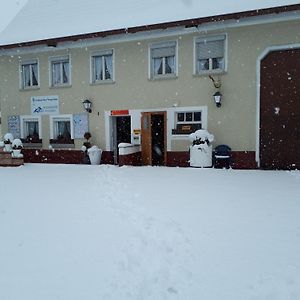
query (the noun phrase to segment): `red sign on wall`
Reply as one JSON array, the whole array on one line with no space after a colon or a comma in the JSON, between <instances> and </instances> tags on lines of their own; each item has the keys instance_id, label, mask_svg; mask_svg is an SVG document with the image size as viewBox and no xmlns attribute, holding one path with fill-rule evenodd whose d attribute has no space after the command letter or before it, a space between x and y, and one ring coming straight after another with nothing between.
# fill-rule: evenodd
<instances>
[{"instance_id":1,"label":"red sign on wall","mask_svg":"<svg viewBox=\"0 0 300 300\"><path fill-rule=\"evenodd\" d=\"M111 110L111 114L112 116L125 115L129 115L129 110Z\"/></svg>"}]
</instances>

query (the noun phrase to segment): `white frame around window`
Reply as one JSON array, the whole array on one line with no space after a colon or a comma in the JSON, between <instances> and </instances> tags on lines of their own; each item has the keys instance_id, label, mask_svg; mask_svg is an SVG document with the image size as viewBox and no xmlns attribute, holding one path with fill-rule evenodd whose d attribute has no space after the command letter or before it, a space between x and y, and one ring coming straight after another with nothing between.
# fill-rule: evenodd
<instances>
[{"instance_id":1,"label":"white frame around window","mask_svg":"<svg viewBox=\"0 0 300 300\"><path fill-rule=\"evenodd\" d=\"M54 123L60 121L70 121L70 129L71 139L74 139L74 130L73 119L73 115L71 114L63 114L61 115L50 115L50 119L49 117L50 123L50 139L55 139L58 137L54 137L55 130L54 127Z\"/></svg>"},{"instance_id":2,"label":"white frame around window","mask_svg":"<svg viewBox=\"0 0 300 300\"><path fill-rule=\"evenodd\" d=\"M222 34L220 35L216 35L204 37L195 37L194 40L194 59L193 70L193 74L196 75L218 74L223 73L227 71L227 34ZM209 62L209 68L206 70L199 70L198 63L198 45L199 43L208 42L213 42L215 41L223 41L223 57L222 55L223 60L223 64L222 68L219 68L213 69L212 66L213 63L212 58L208 58Z\"/></svg>"},{"instance_id":3,"label":"white frame around window","mask_svg":"<svg viewBox=\"0 0 300 300\"><path fill-rule=\"evenodd\" d=\"M115 53L114 49L104 49L106 50L101 50L92 52L90 56L90 84L112 83L115 82ZM94 59L97 57L101 57L101 63L102 71L104 70L105 60L105 56L110 56L111 54L111 65L112 63L111 70L112 74L110 79L105 79L104 76L105 72L102 73L102 79L95 79L95 68Z\"/></svg>"},{"instance_id":4,"label":"white frame around window","mask_svg":"<svg viewBox=\"0 0 300 300\"><path fill-rule=\"evenodd\" d=\"M22 139L26 139L28 135L28 131L27 133L25 123L28 122L38 122L38 127L39 133L38 131L39 137L39 139L42 139L42 127L41 116L23 115L21 115L20 118L20 123L21 137Z\"/></svg>"},{"instance_id":5,"label":"white frame around window","mask_svg":"<svg viewBox=\"0 0 300 300\"><path fill-rule=\"evenodd\" d=\"M71 86L71 81L72 75L71 77L72 72L71 71L72 67L71 66L71 56L69 55L63 55L65 56L49 57L49 86L54 88L61 87ZM59 70L60 72L60 83L54 84L53 79L53 65L56 63L60 64ZM63 64L64 62L68 62L68 82L66 83L63 82Z\"/></svg>"},{"instance_id":6,"label":"white frame around window","mask_svg":"<svg viewBox=\"0 0 300 300\"><path fill-rule=\"evenodd\" d=\"M171 41L161 42L151 43L148 48L148 52L149 62L148 60L149 79L157 79L176 78L178 75L178 42L177 40L175 41ZM156 49L158 53L160 49L162 51L160 52L165 52L165 55L161 54L162 64L162 74L155 74L154 65L154 60L153 53ZM170 73L166 73L166 61L167 57L173 57L174 55L174 72ZM173 50L170 49L174 47L174 53L175 54L171 55L166 54L170 51L170 54L172 54Z\"/></svg>"},{"instance_id":7,"label":"white frame around window","mask_svg":"<svg viewBox=\"0 0 300 300\"><path fill-rule=\"evenodd\" d=\"M192 106L190 107L178 107L174 108L173 112L174 113L169 115L170 120L170 124L172 124L172 129L176 129L177 121L177 113L184 112L201 112L201 128L203 129L207 129L207 116L208 110L207 106ZM186 139L189 135L190 134L172 134L172 139Z\"/></svg>"},{"instance_id":8,"label":"white frame around window","mask_svg":"<svg viewBox=\"0 0 300 300\"><path fill-rule=\"evenodd\" d=\"M39 61L38 59L30 59L32 60L28 60L20 61L19 68L19 83L20 81L19 87L24 90L27 89L36 89L40 87L40 83ZM29 77L30 82L29 86L25 84L25 77L24 66L29 66L30 70L29 74L30 78ZM36 75L37 85L33 85L33 72L32 65L36 65L35 64L37 65L37 73Z\"/></svg>"}]
</instances>

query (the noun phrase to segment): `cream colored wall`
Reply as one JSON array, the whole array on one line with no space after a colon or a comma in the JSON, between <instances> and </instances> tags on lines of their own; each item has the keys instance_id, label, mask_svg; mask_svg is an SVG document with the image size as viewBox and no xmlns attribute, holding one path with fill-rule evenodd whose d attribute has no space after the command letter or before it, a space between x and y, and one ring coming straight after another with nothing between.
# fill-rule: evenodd
<instances>
[{"instance_id":1,"label":"cream colored wall","mask_svg":"<svg viewBox=\"0 0 300 300\"><path fill-rule=\"evenodd\" d=\"M58 95L60 99L60 114L70 114L83 112L81 101L85 98L93 99L93 111L89 116L90 128L93 138L93 142L105 149L104 111L116 109L146 109L170 107L176 102L181 106L208 106L208 130L216 136L215 144L225 143L231 146L233 150L255 150L256 110L256 62L259 55L268 47L274 45L281 45L300 42L299 28L300 22L286 22L279 25L272 24L231 29L208 33L211 34L226 33L228 44L228 71L220 77L222 81L221 91L224 97L221 109L217 108L211 99L215 90L208 76L193 76L193 56L194 38L201 35L194 34L151 40L145 40L93 47L85 47L61 51L53 51L29 55L0 56L0 88L2 119L2 133L7 130L6 119L8 115L23 115L30 114L30 100L32 96ZM148 80L148 49L149 43L163 40L178 40L178 78L165 80ZM90 85L90 55L93 51L113 48L115 57L115 83ZM49 88L49 81L48 60L49 56L58 56L70 54L72 69L72 86L61 88ZM19 91L19 59L25 60L38 57L40 70L40 88L35 90ZM49 116L43 116L43 146L47 148L49 137ZM187 142L172 141L172 150L186 150ZM76 147L80 148L82 140L76 140Z\"/></svg>"}]
</instances>

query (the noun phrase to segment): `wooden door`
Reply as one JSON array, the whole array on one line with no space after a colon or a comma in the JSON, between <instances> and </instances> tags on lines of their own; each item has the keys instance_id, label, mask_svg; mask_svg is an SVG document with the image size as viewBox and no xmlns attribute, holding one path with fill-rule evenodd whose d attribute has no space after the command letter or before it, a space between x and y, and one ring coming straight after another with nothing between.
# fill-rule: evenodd
<instances>
[{"instance_id":1,"label":"wooden door","mask_svg":"<svg viewBox=\"0 0 300 300\"><path fill-rule=\"evenodd\" d=\"M291 169L300 168L300 103L299 99L300 91L300 49L286 50L271 52L261 61L261 88L260 111L260 164L262 168L271 169Z\"/></svg>"},{"instance_id":2,"label":"wooden door","mask_svg":"<svg viewBox=\"0 0 300 300\"><path fill-rule=\"evenodd\" d=\"M141 148L142 164L145 165L151 165L152 163L152 145L151 124L151 112L143 112L141 118Z\"/></svg>"}]
</instances>

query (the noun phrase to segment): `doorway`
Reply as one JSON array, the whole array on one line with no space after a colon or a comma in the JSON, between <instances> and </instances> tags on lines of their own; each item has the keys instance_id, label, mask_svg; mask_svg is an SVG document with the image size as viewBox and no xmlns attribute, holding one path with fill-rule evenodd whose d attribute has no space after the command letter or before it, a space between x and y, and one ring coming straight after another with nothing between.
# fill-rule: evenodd
<instances>
[{"instance_id":1,"label":"doorway","mask_svg":"<svg viewBox=\"0 0 300 300\"><path fill-rule=\"evenodd\" d=\"M112 132L113 138L112 137L113 144L112 146L113 152L114 165L119 163L119 156L118 145L121 143L131 143L131 117L129 116L113 116L112 119Z\"/></svg>"},{"instance_id":2,"label":"doorway","mask_svg":"<svg viewBox=\"0 0 300 300\"><path fill-rule=\"evenodd\" d=\"M167 153L166 144L166 112L142 112L141 127L141 137L142 141L141 145L142 157L142 161L143 165L148 165L161 166L166 165L166 157Z\"/></svg>"},{"instance_id":3,"label":"doorway","mask_svg":"<svg viewBox=\"0 0 300 300\"><path fill-rule=\"evenodd\" d=\"M300 168L300 103L298 98L300 93L300 49L295 49L291 50L283 50L271 52L261 61L260 110L260 164L263 169L295 169Z\"/></svg>"}]
</instances>

